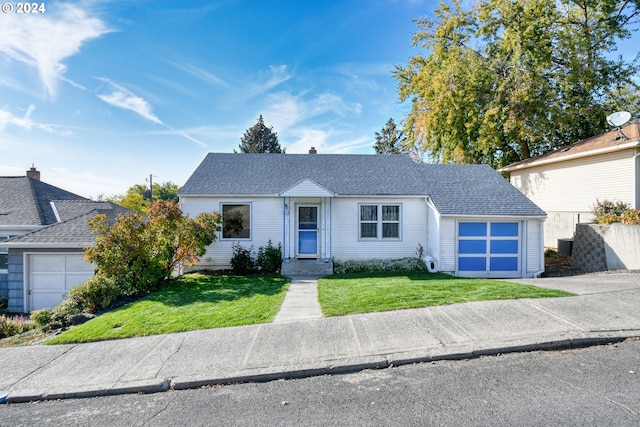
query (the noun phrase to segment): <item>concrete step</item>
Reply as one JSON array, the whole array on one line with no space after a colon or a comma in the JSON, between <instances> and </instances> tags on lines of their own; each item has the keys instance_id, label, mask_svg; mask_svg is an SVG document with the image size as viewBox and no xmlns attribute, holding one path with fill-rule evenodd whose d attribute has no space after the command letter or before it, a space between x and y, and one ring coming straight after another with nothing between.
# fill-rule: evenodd
<instances>
[{"instance_id":1,"label":"concrete step","mask_svg":"<svg viewBox=\"0 0 640 427\"><path fill-rule=\"evenodd\" d=\"M285 276L318 276L331 275L333 272L333 265L332 261L328 261L312 259L293 259L283 261L281 269L281 274Z\"/></svg>"}]
</instances>

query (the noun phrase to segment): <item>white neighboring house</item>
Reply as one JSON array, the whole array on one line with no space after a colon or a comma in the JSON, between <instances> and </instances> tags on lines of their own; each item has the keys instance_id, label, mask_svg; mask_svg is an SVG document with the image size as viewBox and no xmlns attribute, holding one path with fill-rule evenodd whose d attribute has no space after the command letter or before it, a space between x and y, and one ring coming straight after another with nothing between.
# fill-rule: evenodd
<instances>
[{"instance_id":1,"label":"white neighboring house","mask_svg":"<svg viewBox=\"0 0 640 427\"><path fill-rule=\"evenodd\" d=\"M461 276L482 277L529 277L540 274L544 270L543 233L544 212L487 165L418 165L407 155L361 155L315 154L313 148L309 154L243 154L209 153L179 192L182 210L192 216L204 212L219 211L223 218L223 230L198 263L198 268L224 268L229 266L233 243L256 249L271 240L274 245L282 244L284 265L313 259L331 265L333 260L390 259L416 256L416 250L420 244L432 261L433 269Z\"/></svg>"},{"instance_id":2,"label":"white neighboring house","mask_svg":"<svg viewBox=\"0 0 640 427\"><path fill-rule=\"evenodd\" d=\"M632 208L640 209L640 124L632 123L618 130L614 130L598 136L583 140L545 155L509 165L498 171L510 173L510 182L530 199L548 213L548 219L545 223L545 247L556 247L558 239L573 239L576 224L593 221L592 210L598 200L620 201L629 204Z\"/></svg>"}]
</instances>

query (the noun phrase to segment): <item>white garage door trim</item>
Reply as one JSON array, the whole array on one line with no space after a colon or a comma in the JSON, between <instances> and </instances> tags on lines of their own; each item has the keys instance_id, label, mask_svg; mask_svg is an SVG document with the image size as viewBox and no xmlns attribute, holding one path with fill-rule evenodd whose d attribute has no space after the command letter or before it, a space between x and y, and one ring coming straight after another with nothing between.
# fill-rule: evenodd
<instances>
[{"instance_id":1,"label":"white garage door trim","mask_svg":"<svg viewBox=\"0 0 640 427\"><path fill-rule=\"evenodd\" d=\"M456 226L456 275L464 277L513 278L522 277L522 262L523 232L524 228L521 221L496 221L458 220Z\"/></svg>"},{"instance_id":2,"label":"white garage door trim","mask_svg":"<svg viewBox=\"0 0 640 427\"><path fill-rule=\"evenodd\" d=\"M51 308L63 300L69 290L94 276L94 266L81 258L85 257L83 252L32 252L24 254L24 268L25 288L24 293L25 311L31 311L47 307Z\"/></svg>"}]
</instances>

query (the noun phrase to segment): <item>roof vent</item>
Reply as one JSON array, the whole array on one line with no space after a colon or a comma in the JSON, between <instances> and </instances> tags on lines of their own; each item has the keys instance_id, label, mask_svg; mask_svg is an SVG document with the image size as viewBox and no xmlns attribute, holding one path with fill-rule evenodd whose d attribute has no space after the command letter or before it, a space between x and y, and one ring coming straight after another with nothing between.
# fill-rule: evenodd
<instances>
[{"instance_id":1,"label":"roof vent","mask_svg":"<svg viewBox=\"0 0 640 427\"><path fill-rule=\"evenodd\" d=\"M309 150L309 154L317 154L317 149L316 151L315 147L311 147Z\"/></svg>"},{"instance_id":2,"label":"roof vent","mask_svg":"<svg viewBox=\"0 0 640 427\"><path fill-rule=\"evenodd\" d=\"M40 181L40 171L39 171L35 168L33 164L32 163L32 167L26 172L26 176L34 179Z\"/></svg>"}]
</instances>

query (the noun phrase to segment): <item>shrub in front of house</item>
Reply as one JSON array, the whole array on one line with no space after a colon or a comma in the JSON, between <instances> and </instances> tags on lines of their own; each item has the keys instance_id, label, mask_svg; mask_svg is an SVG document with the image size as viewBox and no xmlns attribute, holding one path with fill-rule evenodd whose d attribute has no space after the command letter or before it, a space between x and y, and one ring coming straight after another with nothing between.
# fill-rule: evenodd
<instances>
[{"instance_id":1,"label":"shrub in front of house","mask_svg":"<svg viewBox=\"0 0 640 427\"><path fill-rule=\"evenodd\" d=\"M280 242L276 248L269 239L267 245L258 249L256 260L257 266L262 273L270 274L278 272L280 269L282 261L282 246Z\"/></svg>"},{"instance_id":2,"label":"shrub in front of house","mask_svg":"<svg viewBox=\"0 0 640 427\"><path fill-rule=\"evenodd\" d=\"M620 222L623 224L634 225L640 225L640 209L632 209L625 211L621 216Z\"/></svg>"},{"instance_id":3,"label":"shrub in front of house","mask_svg":"<svg viewBox=\"0 0 640 427\"><path fill-rule=\"evenodd\" d=\"M82 313L82 308L78 302L67 298L55 307L52 309L47 308L39 310L33 311L30 316L36 326L43 330L51 330L64 328L70 325L70 317L76 314Z\"/></svg>"},{"instance_id":4,"label":"shrub in front of house","mask_svg":"<svg viewBox=\"0 0 640 427\"><path fill-rule=\"evenodd\" d=\"M21 315L13 316L9 316L2 314L4 315L0 315L0 339L5 338L16 335L26 332L34 327L32 323L29 323L27 318Z\"/></svg>"},{"instance_id":5,"label":"shrub in front of house","mask_svg":"<svg viewBox=\"0 0 640 427\"><path fill-rule=\"evenodd\" d=\"M255 255L252 247L246 248L236 241L232 245L232 255L230 263L233 274L240 275L245 275L254 273L258 271L265 274L272 274L279 271L282 263L282 246L280 242L275 247L270 239L266 246L260 247Z\"/></svg>"},{"instance_id":6,"label":"shrub in front of house","mask_svg":"<svg viewBox=\"0 0 640 427\"><path fill-rule=\"evenodd\" d=\"M338 274L368 272L399 272L422 271L427 271L427 268L422 259L414 257L409 257L398 259L381 259L359 260L348 260L342 261L338 260L334 260L334 273Z\"/></svg>"},{"instance_id":7,"label":"shrub in front of house","mask_svg":"<svg viewBox=\"0 0 640 427\"><path fill-rule=\"evenodd\" d=\"M610 224L616 222L620 222L620 219L624 212L630 210L631 206L626 202L605 200L601 201L597 199L595 204L592 208L592 213L595 221L600 224Z\"/></svg>"},{"instance_id":8,"label":"shrub in front of house","mask_svg":"<svg viewBox=\"0 0 640 427\"><path fill-rule=\"evenodd\" d=\"M81 307L82 311L86 311L90 313L94 313L104 308L108 307L119 298L131 293L131 289L119 283L114 279L100 275L96 275L78 286L69 291L68 298L76 302Z\"/></svg>"},{"instance_id":9,"label":"shrub in front of house","mask_svg":"<svg viewBox=\"0 0 640 427\"><path fill-rule=\"evenodd\" d=\"M252 251L253 247L247 248L243 246L237 242L232 243L232 256L230 260L231 268L234 274L239 275L244 275L252 273L255 267L255 260Z\"/></svg>"}]
</instances>

